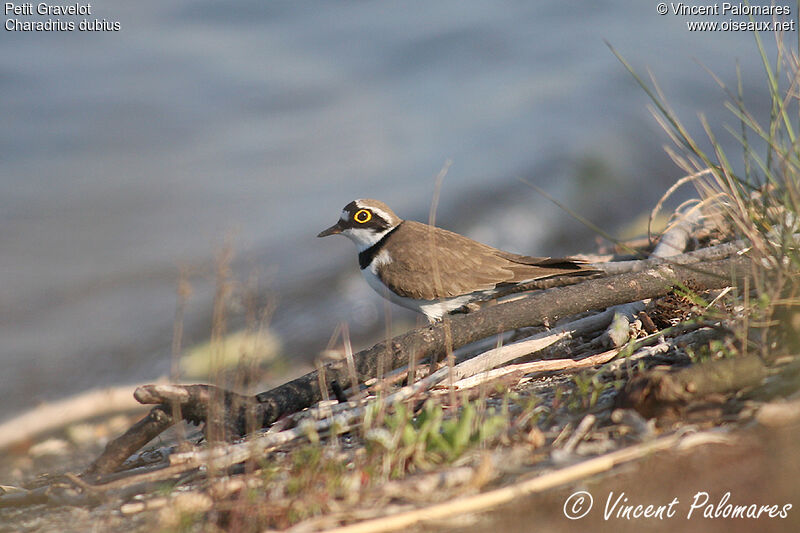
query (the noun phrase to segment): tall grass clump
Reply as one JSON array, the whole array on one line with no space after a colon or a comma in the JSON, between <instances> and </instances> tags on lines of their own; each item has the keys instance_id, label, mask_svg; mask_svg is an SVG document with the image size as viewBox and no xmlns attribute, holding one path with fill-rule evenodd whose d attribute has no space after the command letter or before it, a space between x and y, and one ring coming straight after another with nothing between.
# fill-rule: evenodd
<instances>
[{"instance_id":1,"label":"tall grass clump","mask_svg":"<svg viewBox=\"0 0 800 533\"><path fill-rule=\"evenodd\" d=\"M738 123L735 127L725 125L723 130L737 141L737 154L726 153L716 130L701 113L699 117L707 138L702 145L689 132L670 107L654 80L648 85L616 50L611 49L651 99L653 114L675 144L666 150L679 167L685 171L699 192L704 213L728 239L746 239L747 253L754 258L751 280L737 290L744 317L743 349L756 348L764 356L800 349L800 216L800 147L797 136L800 129L800 92L798 88L798 52L787 47L782 34L775 34L776 52L774 59L770 59L760 35L754 32L755 43L764 69L764 92L769 104L769 113L759 117L745 106L741 73L737 67L737 87L733 89L711 74L728 97L726 106Z\"/></svg>"}]
</instances>

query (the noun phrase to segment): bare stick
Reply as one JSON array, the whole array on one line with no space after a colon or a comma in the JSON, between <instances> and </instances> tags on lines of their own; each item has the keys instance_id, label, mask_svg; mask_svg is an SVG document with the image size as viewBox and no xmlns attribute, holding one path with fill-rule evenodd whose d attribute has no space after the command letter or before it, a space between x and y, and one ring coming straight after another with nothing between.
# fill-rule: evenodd
<instances>
[{"instance_id":1,"label":"bare stick","mask_svg":"<svg viewBox=\"0 0 800 533\"><path fill-rule=\"evenodd\" d=\"M597 330L608 324L613 316L613 312L606 311L601 313L573 321L515 343L510 344L486 351L457 365L454 370L455 379L463 379L489 369L495 368L517 358L528 355L552 345L559 341L571 338ZM540 361L539 363L549 363L552 361Z\"/></svg>"},{"instance_id":2,"label":"bare stick","mask_svg":"<svg viewBox=\"0 0 800 533\"><path fill-rule=\"evenodd\" d=\"M681 255L687 247L693 231L702 218L699 202L684 213L676 212L677 220L662 236L658 244L650 255L650 259L666 259ZM605 334L610 338L615 346L620 346L629 340L630 321L644 309L647 303L645 299L620 305L614 307L615 317Z\"/></svg>"},{"instance_id":3,"label":"bare stick","mask_svg":"<svg viewBox=\"0 0 800 533\"><path fill-rule=\"evenodd\" d=\"M207 464L212 465L216 468L224 468L244 461L257 454L306 436L312 431L318 433L330 430L335 427L342 431L349 430L357 420L364 416L366 409L365 405L353 407L351 402L351 408L337 415L333 415L315 422L301 423L297 427L277 433L263 435L244 443L218 447L198 452L191 452L170 455L170 463L175 464L186 462L193 464ZM387 407L408 399L432 387L446 378L450 370L447 366L411 385L407 386L388 396L381 403Z\"/></svg>"},{"instance_id":4,"label":"bare stick","mask_svg":"<svg viewBox=\"0 0 800 533\"><path fill-rule=\"evenodd\" d=\"M513 374L523 375L538 372L570 370L581 368L586 368L608 363L617 357L625 347L619 347L579 359L555 359L516 364L482 372L478 369L477 365L460 368L461 364L456 366L456 374L463 378L453 384L460 390L477 386L484 382L489 381ZM624 360L633 360L664 352L671 346L665 342L660 342L661 337L673 328L669 330L664 330L635 341L635 346L639 349ZM655 346L642 347L652 343L659 343Z\"/></svg>"},{"instance_id":5,"label":"bare stick","mask_svg":"<svg viewBox=\"0 0 800 533\"><path fill-rule=\"evenodd\" d=\"M40 406L0 424L0 451L18 442L33 439L45 432L53 431L66 426L72 424L95 417L124 412L141 411L142 407L132 397L133 386L123 386L123 387L95 390L74 397Z\"/></svg>"},{"instance_id":6,"label":"bare stick","mask_svg":"<svg viewBox=\"0 0 800 533\"><path fill-rule=\"evenodd\" d=\"M103 453L90 465L85 474L90 476L110 473L122 465L124 461L144 445L177 421L170 414L173 405L179 406L183 419L191 423L211 423L229 435L242 435L247 431L248 421L254 420L261 421L263 417L261 407L252 396L242 395L210 385L148 385L137 388L134 394L137 401L144 404L158 405L145 418L139 421L120 437L108 443Z\"/></svg>"},{"instance_id":7,"label":"bare stick","mask_svg":"<svg viewBox=\"0 0 800 533\"><path fill-rule=\"evenodd\" d=\"M677 446L693 437L683 438L679 435L673 434L652 441L625 448L603 455L506 487L484 493L378 519L370 520L332 530L336 533L373 533L393 531L409 528L416 524L434 520L441 520L466 514L485 511L527 495L536 493L589 477L609 470L617 465L647 456L655 452L668 450ZM708 442L706 439L692 442ZM695 434L694 438L704 434Z\"/></svg>"},{"instance_id":8,"label":"bare stick","mask_svg":"<svg viewBox=\"0 0 800 533\"><path fill-rule=\"evenodd\" d=\"M459 390L475 387L484 382L515 374L523 375L536 372L557 371L591 367L606 363L612 360L620 353L620 349L614 349L580 359L555 359L522 363L475 374L455 382L454 386Z\"/></svg>"},{"instance_id":9,"label":"bare stick","mask_svg":"<svg viewBox=\"0 0 800 533\"><path fill-rule=\"evenodd\" d=\"M678 220L672 227L663 234L658 244L651 254L651 258L668 258L683 254L684 251L688 244L694 229L702 218L702 213L699 204L691 207L684 213L676 213Z\"/></svg>"},{"instance_id":10,"label":"bare stick","mask_svg":"<svg viewBox=\"0 0 800 533\"><path fill-rule=\"evenodd\" d=\"M104 451L86 470L85 475L90 476L113 472L117 468L131 455L174 423L173 417L166 413L163 407L152 408L147 416L132 426L121 436L109 442Z\"/></svg>"},{"instance_id":11,"label":"bare stick","mask_svg":"<svg viewBox=\"0 0 800 533\"><path fill-rule=\"evenodd\" d=\"M661 258L657 257L638 261L624 261L597 263L591 265L601 270L607 275L641 271L655 267L662 264L687 265L721 260L732 256L747 248L749 242L741 239L727 243L701 249L667 258Z\"/></svg>"}]
</instances>

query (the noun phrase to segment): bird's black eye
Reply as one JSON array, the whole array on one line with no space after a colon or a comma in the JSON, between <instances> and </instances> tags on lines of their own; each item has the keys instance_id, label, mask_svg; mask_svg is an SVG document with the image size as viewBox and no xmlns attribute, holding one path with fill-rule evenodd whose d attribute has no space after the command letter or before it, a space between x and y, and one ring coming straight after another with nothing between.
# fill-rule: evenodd
<instances>
[{"instance_id":1,"label":"bird's black eye","mask_svg":"<svg viewBox=\"0 0 800 533\"><path fill-rule=\"evenodd\" d=\"M361 209L354 214L353 218L357 223L363 224L371 220L372 216L371 212L365 209Z\"/></svg>"}]
</instances>

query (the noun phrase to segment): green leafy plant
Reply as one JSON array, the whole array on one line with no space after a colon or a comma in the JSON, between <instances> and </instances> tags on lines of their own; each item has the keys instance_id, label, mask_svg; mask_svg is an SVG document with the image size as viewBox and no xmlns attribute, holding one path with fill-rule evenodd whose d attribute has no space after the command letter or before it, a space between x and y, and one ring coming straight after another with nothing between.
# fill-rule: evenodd
<instances>
[{"instance_id":1,"label":"green leafy plant","mask_svg":"<svg viewBox=\"0 0 800 533\"><path fill-rule=\"evenodd\" d=\"M436 464L454 461L470 448L493 438L509 425L507 414L498 413L492 408L484 409L481 416L476 401L466 402L456 416L446 417L442 405L432 400L427 400L419 414L413 417L405 405L398 405L386 417L383 425L370 428L365 433L367 448L372 457L381 457L384 473L398 478L408 470L427 469Z\"/></svg>"}]
</instances>

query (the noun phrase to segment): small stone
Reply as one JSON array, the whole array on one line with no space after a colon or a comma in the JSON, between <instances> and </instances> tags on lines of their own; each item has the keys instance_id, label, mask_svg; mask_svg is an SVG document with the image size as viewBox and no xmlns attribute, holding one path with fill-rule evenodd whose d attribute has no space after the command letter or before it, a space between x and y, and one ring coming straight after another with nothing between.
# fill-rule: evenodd
<instances>
[{"instance_id":1,"label":"small stone","mask_svg":"<svg viewBox=\"0 0 800 533\"><path fill-rule=\"evenodd\" d=\"M187 492L176 496L172 503L175 508L188 513L200 513L209 511L213 506L213 501L209 496L203 493L195 492Z\"/></svg>"},{"instance_id":2,"label":"small stone","mask_svg":"<svg viewBox=\"0 0 800 533\"><path fill-rule=\"evenodd\" d=\"M51 438L36 444L31 447L28 454L33 457L39 457L49 455L63 455L67 453L70 447L68 442L65 439Z\"/></svg>"},{"instance_id":3,"label":"small stone","mask_svg":"<svg viewBox=\"0 0 800 533\"><path fill-rule=\"evenodd\" d=\"M120 511L123 515L127 516L139 513L145 510L146 506L144 502L133 502L124 504L120 507Z\"/></svg>"},{"instance_id":4,"label":"small stone","mask_svg":"<svg viewBox=\"0 0 800 533\"><path fill-rule=\"evenodd\" d=\"M177 495L173 498L170 505L162 509L159 513L159 520L162 526L166 528L178 528L184 521L185 517L195 515L199 515L208 511L213 507L213 500L205 494L196 492L188 492Z\"/></svg>"},{"instance_id":5,"label":"small stone","mask_svg":"<svg viewBox=\"0 0 800 533\"><path fill-rule=\"evenodd\" d=\"M756 419L759 424L768 427L778 427L794 423L800 416L800 401L778 401L766 404L760 408L756 414Z\"/></svg>"},{"instance_id":6,"label":"small stone","mask_svg":"<svg viewBox=\"0 0 800 533\"><path fill-rule=\"evenodd\" d=\"M97 429L95 425L84 423L71 425L65 431L66 435L70 442L78 446L87 444L91 442L97 442L98 438Z\"/></svg>"}]
</instances>

